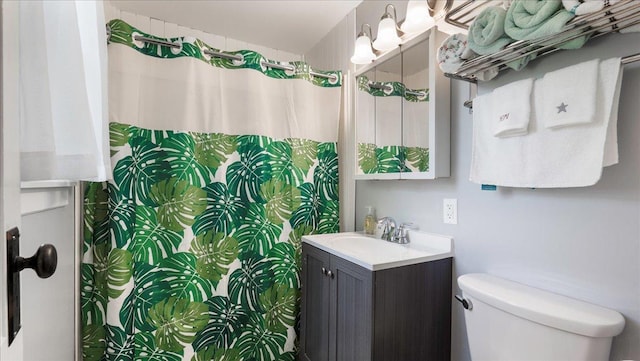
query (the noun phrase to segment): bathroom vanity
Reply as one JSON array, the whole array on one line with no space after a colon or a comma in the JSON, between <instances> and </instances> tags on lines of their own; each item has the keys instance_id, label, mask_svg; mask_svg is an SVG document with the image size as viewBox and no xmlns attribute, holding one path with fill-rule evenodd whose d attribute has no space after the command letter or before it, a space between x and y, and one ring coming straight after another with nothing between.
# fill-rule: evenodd
<instances>
[{"instance_id":1,"label":"bathroom vanity","mask_svg":"<svg viewBox=\"0 0 640 361\"><path fill-rule=\"evenodd\" d=\"M302 295L300 361L341 361L354 360L399 361L450 360L451 327L452 241L450 237L411 231L411 244L400 245L354 233L315 235L303 237L302 252Z\"/></svg>"}]
</instances>

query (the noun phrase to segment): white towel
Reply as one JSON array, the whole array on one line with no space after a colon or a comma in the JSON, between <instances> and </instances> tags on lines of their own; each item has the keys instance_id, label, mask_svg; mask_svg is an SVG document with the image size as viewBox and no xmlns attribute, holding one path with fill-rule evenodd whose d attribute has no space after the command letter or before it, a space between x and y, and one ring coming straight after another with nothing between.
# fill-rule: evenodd
<instances>
[{"instance_id":1,"label":"white towel","mask_svg":"<svg viewBox=\"0 0 640 361\"><path fill-rule=\"evenodd\" d=\"M438 64L441 70L446 73L453 73L457 71L466 59L472 56L467 50L467 35L459 33L451 35L444 40L437 51L437 58Z\"/></svg>"},{"instance_id":2,"label":"white towel","mask_svg":"<svg viewBox=\"0 0 640 361\"><path fill-rule=\"evenodd\" d=\"M497 88L491 93L491 117L493 124L494 137L509 137L526 135L528 131L528 126L530 118L530 113L532 101L531 94L533 83L533 78L530 78L510 83Z\"/></svg>"},{"instance_id":3,"label":"white towel","mask_svg":"<svg viewBox=\"0 0 640 361\"><path fill-rule=\"evenodd\" d=\"M605 146L603 164L603 168L612 165L617 164L619 160L618 151L618 146L617 127L619 103L621 88L623 71L620 71L618 77L617 84L614 95L609 124L607 129L607 133L605 142Z\"/></svg>"},{"instance_id":4,"label":"white towel","mask_svg":"<svg viewBox=\"0 0 640 361\"><path fill-rule=\"evenodd\" d=\"M596 102L596 91L598 80L599 59L588 61L567 67L545 74L542 80L543 109L542 114L546 127L554 129L572 125L587 124L594 121Z\"/></svg>"},{"instance_id":5,"label":"white towel","mask_svg":"<svg viewBox=\"0 0 640 361\"><path fill-rule=\"evenodd\" d=\"M620 58L613 58L600 62L597 89L596 117L592 123L577 127L567 127L553 130L545 127L541 116L543 87L540 79L534 82L533 90L534 104L529 125L529 133L526 137L497 138L493 136L493 125L490 118L489 94L474 98L474 117L470 181L477 183L511 187L542 188L582 187L595 184L601 177L602 167L612 161L612 152L618 153L614 134L612 130L615 125L617 111L614 103L621 79ZM614 142L607 139L609 133Z\"/></svg>"}]
</instances>

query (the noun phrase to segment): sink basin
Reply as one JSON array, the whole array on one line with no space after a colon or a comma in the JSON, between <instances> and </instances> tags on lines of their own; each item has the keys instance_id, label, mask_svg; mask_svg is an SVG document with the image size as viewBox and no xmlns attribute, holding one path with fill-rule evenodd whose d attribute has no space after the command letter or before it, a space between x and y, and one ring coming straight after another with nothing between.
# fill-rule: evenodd
<instances>
[{"instance_id":1,"label":"sink basin","mask_svg":"<svg viewBox=\"0 0 640 361\"><path fill-rule=\"evenodd\" d=\"M304 236L302 241L325 251L350 261L370 270L375 271L452 257L452 237L422 232L409 231L410 244L401 245L353 232Z\"/></svg>"}]
</instances>

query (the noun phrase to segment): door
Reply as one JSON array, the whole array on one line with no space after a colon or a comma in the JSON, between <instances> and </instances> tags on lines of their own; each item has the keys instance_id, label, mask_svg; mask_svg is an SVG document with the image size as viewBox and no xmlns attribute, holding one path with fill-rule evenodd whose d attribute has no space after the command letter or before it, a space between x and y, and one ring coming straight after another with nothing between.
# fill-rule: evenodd
<instances>
[{"instance_id":1,"label":"door","mask_svg":"<svg viewBox=\"0 0 640 361\"><path fill-rule=\"evenodd\" d=\"M19 30L19 1L0 1L2 9L0 15L1 57L0 78L2 82L0 102L0 229L3 235L9 230L17 227L20 231L20 257L30 257L41 243L53 243L58 249L58 268L53 276L47 279L37 278L32 270L21 271L21 327L10 344L9 339L7 280L7 243L4 236L0 245L0 361L44 360L74 360L77 340L74 314L78 314L76 289L78 269L74 250L78 243L74 241L75 226L74 221L74 192L70 184L58 186L56 192L68 195L68 203L65 207L58 205L53 213L37 212L23 218L22 213L29 202L22 202L20 177L19 130L19 48L18 44ZM58 197L51 202L60 202Z\"/></svg>"},{"instance_id":2,"label":"door","mask_svg":"<svg viewBox=\"0 0 640 361\"><path fill-rule=\"evenodd\" d=\"M334 276L331 280L331 296L330 323L329 327L331 340L329 344L330 360L335 361L355 361L372 360L373 308L373 272L341 258L335 256L331 257L331 269Z\"/></svg>"},{"instance_id":3,"label":"door","mask_svg":"<svg viewBox=\"0 0 640 361\"><path fill-rule=\"evenodd\" d=\"M0 182L1 189L0 204L0 223L2 234L13 227L20 227L21 223L20 208L20 176L19 153L19 137L18 64L19 59L18 44L18 11L19 3L12 1L2 1L2 12L0 16L0 21L2 34L2 66L0 72L0 78L2 82L1 107L2 111L0 121L2 125L1 131ZM20 332L9 347L8 338L6 242L3 235L0 247L0 306L0 360L23 360L23 336Z\"/></svg>"},{"instance_id":4,"label":"door","mask_svg":"<svg viewBox=\"0 0 640 361\"><path fill-rule=\"evenodd\" d=\"M302 282L301 331L301 343L300 358L304 361L329 361L329 322L330 292L330 254L303 243L302 270L301 278Z\"/></svg>"}]
</instances>

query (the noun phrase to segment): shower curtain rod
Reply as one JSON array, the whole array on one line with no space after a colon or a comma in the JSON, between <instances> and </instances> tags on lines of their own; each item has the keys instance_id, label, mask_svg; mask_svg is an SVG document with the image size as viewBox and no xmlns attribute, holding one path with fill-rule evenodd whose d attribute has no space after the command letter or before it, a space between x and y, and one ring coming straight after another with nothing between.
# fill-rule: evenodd
<instances>
[{"instance_id":1,"label":"shower curtain rod","mask_svg":"<svg viewBox=\"0 0 640 361\"><path fill-rule=\"evenodd\" d=\"M181 48L180 44L170 42L146 37L138 35L134 36L134 40L174 48ZM239 61L243 61L244 57L240 54L229 54L227 53L214 51L210 49L205 49L203 53L215 57ZM261 65L270 68L288 71L295 71L295 67L292 65L282 65L265 61L261 61ZM333 81L337 81L337 75L333 74L329 74L329 75L313 71L309 71L309 74L315 77L319 77L329 79Z\"/></svg>"}]
</instances>

